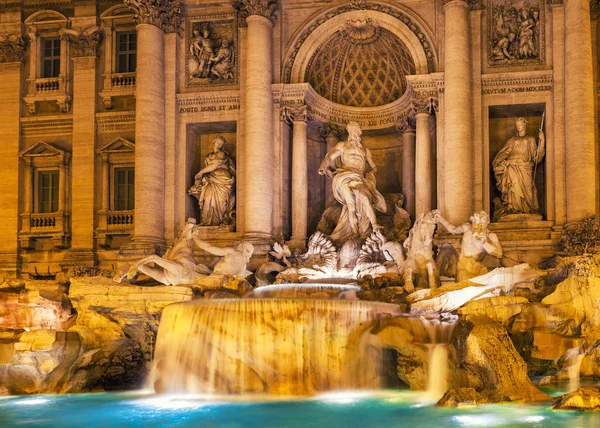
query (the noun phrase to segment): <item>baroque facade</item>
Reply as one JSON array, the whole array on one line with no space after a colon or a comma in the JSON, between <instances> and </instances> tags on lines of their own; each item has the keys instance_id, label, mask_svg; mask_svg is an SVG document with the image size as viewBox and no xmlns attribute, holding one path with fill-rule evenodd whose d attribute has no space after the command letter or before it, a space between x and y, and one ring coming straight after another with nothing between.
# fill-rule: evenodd
<instances>
[{"instance_id":1,"label":"baroque facade","mask_svg":"<svg viewBox=\"0 0 600 428\"><path fill-rule=\"evenodd\" d=\"M468 220L473 211L484 210L493 214L503 196L495 183L492 161L514 133L515 118L526 118L528 135L545 134L545 157L535 164L532 180L540 212L490 224L513 260L534 262L552 254L564 224L598 213L599 177L597 107L598 84L597 1L584 0L499 0L349 1L237 0L226 2L150 0L0 0L0 155L3 160L0 213L0 271L9 276L53 277L57 272L79 265L115 268L121 261L163 251L178 235L189 217L202 218L198 208L211 203L188 196L188 189L211 180L221 158L228 159L227 192L233 192L227 222L202 227L203 239L227 245L244 238L264 255L273 241L289 240L292 246L302 247L333 200L328 179L317 173L322 158L344 135L344 125L353 120L362 126L364 143L374 155L378 189L383 195L404 194L406 210L414 217L436 208L454 225ZM439 234L438 242L455 240Z\"/></svg>"}]
</instances>

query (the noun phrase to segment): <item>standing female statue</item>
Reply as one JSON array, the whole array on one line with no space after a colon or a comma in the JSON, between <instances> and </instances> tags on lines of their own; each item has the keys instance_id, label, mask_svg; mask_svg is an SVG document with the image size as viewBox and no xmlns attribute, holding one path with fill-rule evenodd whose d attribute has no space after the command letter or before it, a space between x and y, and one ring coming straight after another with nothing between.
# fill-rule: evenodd
<instances>
[{"instance_id":1,"label":"standing female statue","mask_svg":"<svg viewBox=\"0 0 600 428\"><path fill-rule=\"evenodd\" d=\"M540 212L534 179L534 166L542 161L545 154L545 136L540 128L539 135L539 143L536 143L536 139L526 133L527 122L524 118L520 117L515 120L517 134L508 140L495 157L492 163L493 170L496 178L497 186L502 195L502 203L500 209L500 217L509 214L536 214Z\"/></svg>"},{"instance_id":2,"label":"standing female statue","mask_svg":"<svg viewBox=\"0 0 600 428\"><path fill-rule=\"evenodd\" d=\"M187 192L198 199L200 211L200 226L210 226L229 225L235 222L235 166L232 158L223 149L226 142L222 136L216 136L213 140L214 150L206 156L204 168L196 174L194 184Z\"/></svg>"}]
</instances>

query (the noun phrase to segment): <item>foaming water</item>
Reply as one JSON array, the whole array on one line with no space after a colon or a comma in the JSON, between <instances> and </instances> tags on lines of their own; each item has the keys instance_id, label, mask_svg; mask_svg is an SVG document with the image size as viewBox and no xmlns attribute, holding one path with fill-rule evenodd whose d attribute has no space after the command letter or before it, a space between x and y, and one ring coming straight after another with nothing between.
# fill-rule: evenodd
<instances>
[{"instance_id":1,"label":"foaming water","mask_svg":"<svg viewBox=\"0 0 600 428\"><path fill-rule=\"evenodd\" d=\"M382 351L377 341L369 332L376 319L383 314L400 315L399 306L387 303L347 300L254 298L250 299L199 300L167 306L163 312L158 333L151 380L157 392L178 393L221 394L265 393L281 395L310 395L318 392L347 389L380 388L383 382Z\"/></svg>"},{"instance_id":2,"label":"foaming water","mask_svg":"<svg viewBox=\"0 0 600 428\"><path fill-rule=\"evenodd\" d=\"M428 371L426 393L427 398L437 401L443 396L448 387L448 346L456 323L452 321L442 321L438 319L431 319L419 318L427 331L429 338Z\"/></svg>"},{"instance_id":3,"label":"foaming water","mask_svg":"<svg viewBox=\"0 0 600 428\"><path fill-rule=\"evenodd\" d=\"M342 293L350 291L359 291L362 289L358 286L353 284L337 284L315 283L307 283L303 284L277 284L255 288L248 297L271 298L337 298Z\"/></svg>"},{"instance_id":4,"label":"foaming water","mask_svg":"<svg viewBox=\"0 0 600 428\"><path fill-rule=\"evenodd\" d=\"M580 369L584 354L580 352L580 347L578 346L569 350L566 355L567 360L569 365L567 369L569 380L569 392L577 390L580 386Z\"/></svg>"}]
</instances>

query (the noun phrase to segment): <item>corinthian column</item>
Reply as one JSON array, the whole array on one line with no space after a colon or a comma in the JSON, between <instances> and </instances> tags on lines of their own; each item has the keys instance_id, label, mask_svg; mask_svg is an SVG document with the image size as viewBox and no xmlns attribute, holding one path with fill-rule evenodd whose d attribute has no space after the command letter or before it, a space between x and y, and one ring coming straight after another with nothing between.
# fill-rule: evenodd
<instances>
[{"instance_id":1,"label":"corinthian column","mask_svg":"<svg viewBox=\"0 0 600 428\"><path fill-rule=\"evenodd\" d=\"M244 167L245 175L245 189L242 231L247 238L268 238L272 235L273 221L272 217L273 205L273 166L274 162L273 151L273 105L271 85L272 81L272 33L274 12L278 4L278 0L235 0L233 6L238 9L242 18L246 16L247 30L245 76L245 139L243 143L245 147Z\"/></svg>"},{"instance_id":2,"label":"corinthian column","mask_svg":"<svg viewBox=\"0 0 600 428\"><path fill-rule=\"evenodd\" d=\"M144 252L151 252L164 243L165 157L165 79L164 30L176 28L179 17L179 5L178 1L160 0L124 0L135 14L137 35L136 102L135 199L134 233L133 240L134 246Z\"/></svg>"},{"instance_id":3,"label":"corinthian column","mask_svg":"<svg viewBox=\"0 0 600 428\"><path fill-rule=\"evenodd\" d=\"M306 106L295 108L287 108L286 112L293 125L292 159L292 233L290 245L295 248L304 248L307 236L308 198L308 179L307 156L307 123L308 115Z\"/></svg>"},{"instance_id":4,"label":"corinthian column","mask_svg":"<svg viewBox=\"0 0 600 428\"><path fill-rule=\"evenodd\" d=\"M446 102L444 106L445 141L442 155L444 172L445 206L447 210L444 214L449 221L455 224L459 224L469 219L472 210L473 188L472 146L471 115L472 111L471 76L471 65L468 18L469 5L467 0L443 0L445 17L444 89Z\"/></svg>"},{"instance_id":5,"label":"corinthian column","mask_svg":"<svg viewBox=\"0 0 600 428\"><path fill-rule=\"evenodd\" d=\"M408 118L404 118L396 127L397 131L402 134L403 144L402 167L402 192L405 198L405 209L409 212L413 219L415 219L415 141L416 139L415 128Z\"/></svg>"},{"instance_id":6,"label":"corinthian column","mask_svg":"<svg viewBox=\"0 0 600 428\"><path fill-rule=\"evenodd\" d=\"M589 0L565 0L565 124L566 146L566 182L567 222L575 221L594 214L596 206L595 179L594 98L596 92L594 88L592 54L591 40L590 5Z\"/></svg>"},{"instance_id":7,"label":"corinthian column","mask_svg":"<svg viewBox=\"0 0 600 428\"><path fill-rule=\"evenodd\" d=\"M19 180L19 172L20 114L23 64L25 57L25 42L21 34L0 34L0 102L2 114L0 121L0 157L2 161L2 186L0 186L0 216L2 220L0 224L0 272L7 273L12 276L17 273L18 263L18 242L17 235L19 228L19 183L26 187L31 183L32 172L28 165L21 169L21 180ZM31 191L28 196L25 192L24 213L31 213Z\"/></svg>"},{"instance_id":8,"label":"corinthian column","mask_svg":"<svg viewBox=\"0 0 600 428\"><path fill-rule=\"evenodd\" d=\"M430 119L431 104L429 100L413 100L413 107L416 113L416 133L415 174L415 219L420 215L430 211L432 208L432 172L431 151L430 128L429 117Z\"/></svg>"}]
</instances>

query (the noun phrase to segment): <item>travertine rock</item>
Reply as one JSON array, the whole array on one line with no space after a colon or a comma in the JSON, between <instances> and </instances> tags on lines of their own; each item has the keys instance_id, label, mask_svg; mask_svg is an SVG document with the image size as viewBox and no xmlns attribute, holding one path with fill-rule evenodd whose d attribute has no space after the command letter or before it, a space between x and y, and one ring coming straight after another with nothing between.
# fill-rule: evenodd
<instances>
[{"instance_id":1,"label":"travertine rock","mask_svg":"<svg viewBox=\"0 0 600 428\"><path fill-rule=\"evenodd\" d=\"M470 302L458 310L458 314L463 316L474 315L485 315L507 327L507 326L514 316L520 314L523 310L529 306L529 302L526 298L511 296L498 296L496 297L486 298Z\"/></svg>"},{"instance_id":2,"label":"travertine rock","mask_svg":"<svg viewBox=\"0 0 600 428\"><path fill-rule=\"evenodd\" d=\"M448 390L444 395L437 403L438 406L443 406L460 407L471 406L479 404L489 403L489 399L485 395L478 392L473 388L457 388Z\"/></svg>"},{"instance_id":3,"label":"travertine rock","mask_svg":"<svg viewBox=\"0 0 600 428\"><path fill-rule=\"evenodd\" d=\"M595 411L600 411L600 387L594 386L589 386L585 387L581 387L577 390L564 395L557 400L552 407L554 410L572 410Z\"/></svg>"}]
</instances>

